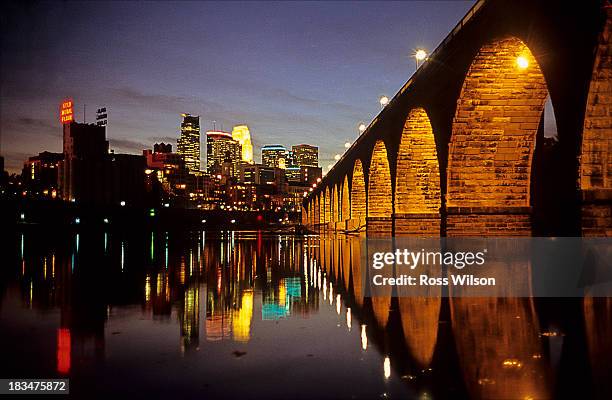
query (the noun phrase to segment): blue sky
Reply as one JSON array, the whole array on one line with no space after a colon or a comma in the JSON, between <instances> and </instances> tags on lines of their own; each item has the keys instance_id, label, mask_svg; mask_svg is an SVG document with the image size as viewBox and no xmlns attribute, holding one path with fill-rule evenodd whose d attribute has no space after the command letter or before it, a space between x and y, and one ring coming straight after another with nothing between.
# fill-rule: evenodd
<instances>
[{"instance_id":1,"label":"blue sky","mask_svg":"<svg viewBox=\"0 0 612 400\"><path fill-rule=\"evenodd\" d=\"M344 143L356 138L358 121L368 122L379 112L378 99L383 94L392 96L414 72L413 50L418 47L433 50L471 6L474 1L368 2L35 2L28 5L13 3L3 6L0 103L1 152L10 171L19 170L25 158L44 150L61 151L61 129L58 119L58 106L64 97L73 97L77 121L83 121L83 105L87 104L87 121L93 121L96 107L107 106L109 110L108 136L116 152L139 153L157 141L175 142L179 132L180 114L184 112L200 115L203 129L212 129L213 121L225 130L243 122L249 125L254 140L256 160L262 144L279 143L287 146L304 142L320 146L321 165L329 164L335 154L342 151Z\"/></svg>"}]
</instances>

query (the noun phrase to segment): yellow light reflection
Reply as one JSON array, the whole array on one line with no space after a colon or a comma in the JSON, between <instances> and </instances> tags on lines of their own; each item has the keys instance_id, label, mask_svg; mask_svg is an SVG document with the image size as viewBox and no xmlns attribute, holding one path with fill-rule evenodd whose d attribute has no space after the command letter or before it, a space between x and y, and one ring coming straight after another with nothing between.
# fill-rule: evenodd
<instances>
[{"instance_id":1,"label":"yellow light reflection","mask_svg":"<svg viewBox=\"0 0 612 400\"><path fill-rule=\"evenodd\" d=\"M250 339L250 330L253 311L253 290L248 290L243 293L240 310L234 311L232 320L234 340L238 342L248 342Z\"/></svg>"},{"instance_id":2,"label":"yellow light reflection","mask_svg":"<svg viewBox=\"0 0 612 400\"><path fill-rule=\"evenodd\" d=\"M390 359L387 355L387 357L385 357L383 367L384 371L384 375L385 379L389 379L391 375L391 368Z\"/></svg>"},{"instance_id":3,"label":"yellow light reflection","mask_svg":"<svg viewBox=\"0 0 612 400\"><path fill-rule=\"evenodd\" d=\"M361 346L363 351L367 350L368 342L368 340L366 330L366 326L367 325L363 324L361 326Z\"/></svg>"},{"instance_id":4,"label":"yellow light reflection","mask_svg":"<svg viewBox=\"0 0 612 400\"><path fill-rule=\"evenodd\" d=\"M144 287L145 301L147 303L149 303L151 299L151 279L149 274L147 274L145 278L145 289Z\"/></svg>"},{"instance_id":5,"label":"yellow light reflection","mask_svg":"<svg viewBox=\"0 0 612 400\"><path fill-rule=\"evenodd\" d=\"M346 317L346 321L349 332L350 331L352 327L352 321L351 308L349 307L347 308Z\"/></svg>"}]
</instances>

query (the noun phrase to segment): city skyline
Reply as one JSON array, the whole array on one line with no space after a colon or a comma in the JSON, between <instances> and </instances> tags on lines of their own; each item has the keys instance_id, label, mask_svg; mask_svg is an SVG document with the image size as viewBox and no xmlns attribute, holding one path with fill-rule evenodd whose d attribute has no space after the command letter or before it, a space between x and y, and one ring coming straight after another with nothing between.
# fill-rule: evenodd
<instances>
[{"instance_id":1,"label":"city skyline","mask_svg":"<svg viewBox=\"0 0 612 400\"><path fill-rule=\"evenodd\" d=\"M432 50L473 2L385 4L356 3L350 16L341 4L273 3L263 8L250 4L189 3L169 13L163 3L86 5L79 3L37 4L27 9L12 3L6 13L11 16L3 27L2 68L11 79L4 81L0 151L10 172L18 172L27 158L44 150L57 151L61 148L61 128L57 119L57 104L67 96L75 100L75 119L83 122L83 106L87 104L87 122L95 122L95 109L108 106L108 136L111 146L119 151L136 154L156 142L168 142L176 146L182 112L200 115L202 132L213 128L213 122L225 128L244 123L251 128L255 155L265 143L282 143L288 147L297 142L313 143L321 148L321 166L332 163L334 154L342 152L344 143L357 137L357 125L360 121L369 122L379 111L377 100L381 94L392 96L415 70L411 53L417 46ZM220 29L233 19L244 21L228 30ZM225 33L223 46L216 38L221 32ZM30 22L16 26L25 14ZM290 43L299 50L287 49Z\"/></svg>"}]
</instances>

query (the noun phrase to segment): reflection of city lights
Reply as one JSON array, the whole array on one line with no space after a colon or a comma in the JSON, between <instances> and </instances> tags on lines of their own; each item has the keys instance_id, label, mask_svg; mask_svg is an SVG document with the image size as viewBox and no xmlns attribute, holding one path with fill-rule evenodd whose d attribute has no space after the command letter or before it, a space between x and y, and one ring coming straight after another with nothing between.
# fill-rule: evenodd
<instances>
[{"instance_id":1,"label":"reflection of city lights","mask_svg":"<svg viewBox=\"0 0 612 400\"><path fill-rule=\"evenodd\" d=\"M241 306L239 310L234 312L232 320L234 340L238 342L248 342L250 339L250 329L253 310L253 290L247 290L242 294Z\"/></svg>"},{"instance_id":2,"label":"reflection of city lights","mask_svg":"<svg viewBox=\"0 0 612 400\"><path fill-rule=\"evenodd\" d=\"M391 368L390 359L387 355L387 357L385 357L383 366L384 370L384 375L385 379L389 379L391 375Z\"/></svg>"},{"instance_id":3,"label":"reflection of city lights","mask_svg":"<svg viewBox=\"0 0 612 400\"><path fill-rule=\"evenodd\" d=\"M352 326L352 321L351 308L349 307L347 308L346 317L346 321L349 332L350 331Z\"/></svg>"},{"instance_id":4,"label":"reflection of city lights","mask_svg":"<svg viewBox=\"0 0 612 400\"><path fill-rule=\"evenodd\" d=\"M151 299L151 279L149 274L147 274L145 278L145 289L144 287L145 301L147 303L149 303Z\"/></svg>"},{"instance_id":5,"label":"reflection of city lights","mask_svg":"<svg viewBox=\"0 0 612 400\"><path fill-rule=\"evenodd\" d=\"M341 297L339 293L336 297L336 310L338 315L340 315L341 307Z\"/></svg>"},{"instance_id":6,"label":"reflection of city lights","mask_svg":"<svg viewBox=\"0 0 612 400\"><path fill-rule=\"evenodd\" d=\"M505 368L519 369L522 368L522 363L520 360L516 359L507 359L502 362L502 366Z\"/></svg>"},{"instance_id":7,"label":"reflection of city lights","mask_svg":"<svg viewBox=\"0 0 612 400\"><path fill-rule=\"evenodd\" d=\"M57 369L58 373L62 374L66 374L70 371L71 363L71 334L69 328L58 328L57 345Z\"/></svg>"},{"instance_id":8,"label":"reflection of city lights","mask_svg":"<svg viewBox=\"0 0 612 400\"><path fill-rule=\"evenodd\" d=\"M327 286L326 277L323 277L323 296L324 302L327 298L326 296L327 294ZM321 282L319 279L319 286L321 286Z\"/></svg>"},{"instance_id":9,"label":"reflection of city lights","mask_svg":"<svg viewBox=\"0 0 612 400\"><path fill-rule=\"evenodd\" d=\"M361 344L362 348L364 351L367 350L368 342L366 330L366 326L367 325L363 324L361 326Z\"/></svg>"}]
</instances>

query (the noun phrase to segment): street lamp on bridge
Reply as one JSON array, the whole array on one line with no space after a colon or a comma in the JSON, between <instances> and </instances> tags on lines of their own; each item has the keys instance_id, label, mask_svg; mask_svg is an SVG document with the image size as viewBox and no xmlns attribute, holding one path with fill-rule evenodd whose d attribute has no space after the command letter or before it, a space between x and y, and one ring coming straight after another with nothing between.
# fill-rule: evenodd
<instances>
[{"instance_id":1,"label":"street lamp on bridge","mask_svg":"<svg viewBox=\"0 0 612 400\"><path fill-rule=\"evenodd\" d=\"M423 49L417 49L414 54L415 59L416 63L416 67L415 70L417 70L419 66L419 62L420 62L424 61L427 57L427 52Z\"/></svg>"},{"instance_id":2,"label":"street lamp on bridge","mask_svg":"<svg viewBox=\"0 0 612 400\"><path fill-rule=\"evenodd\" d=\"M382 108L384 108L389 102L389 98L386 96L384 95L380 97L379 102Z\"/></svg>"}]
</instances>

